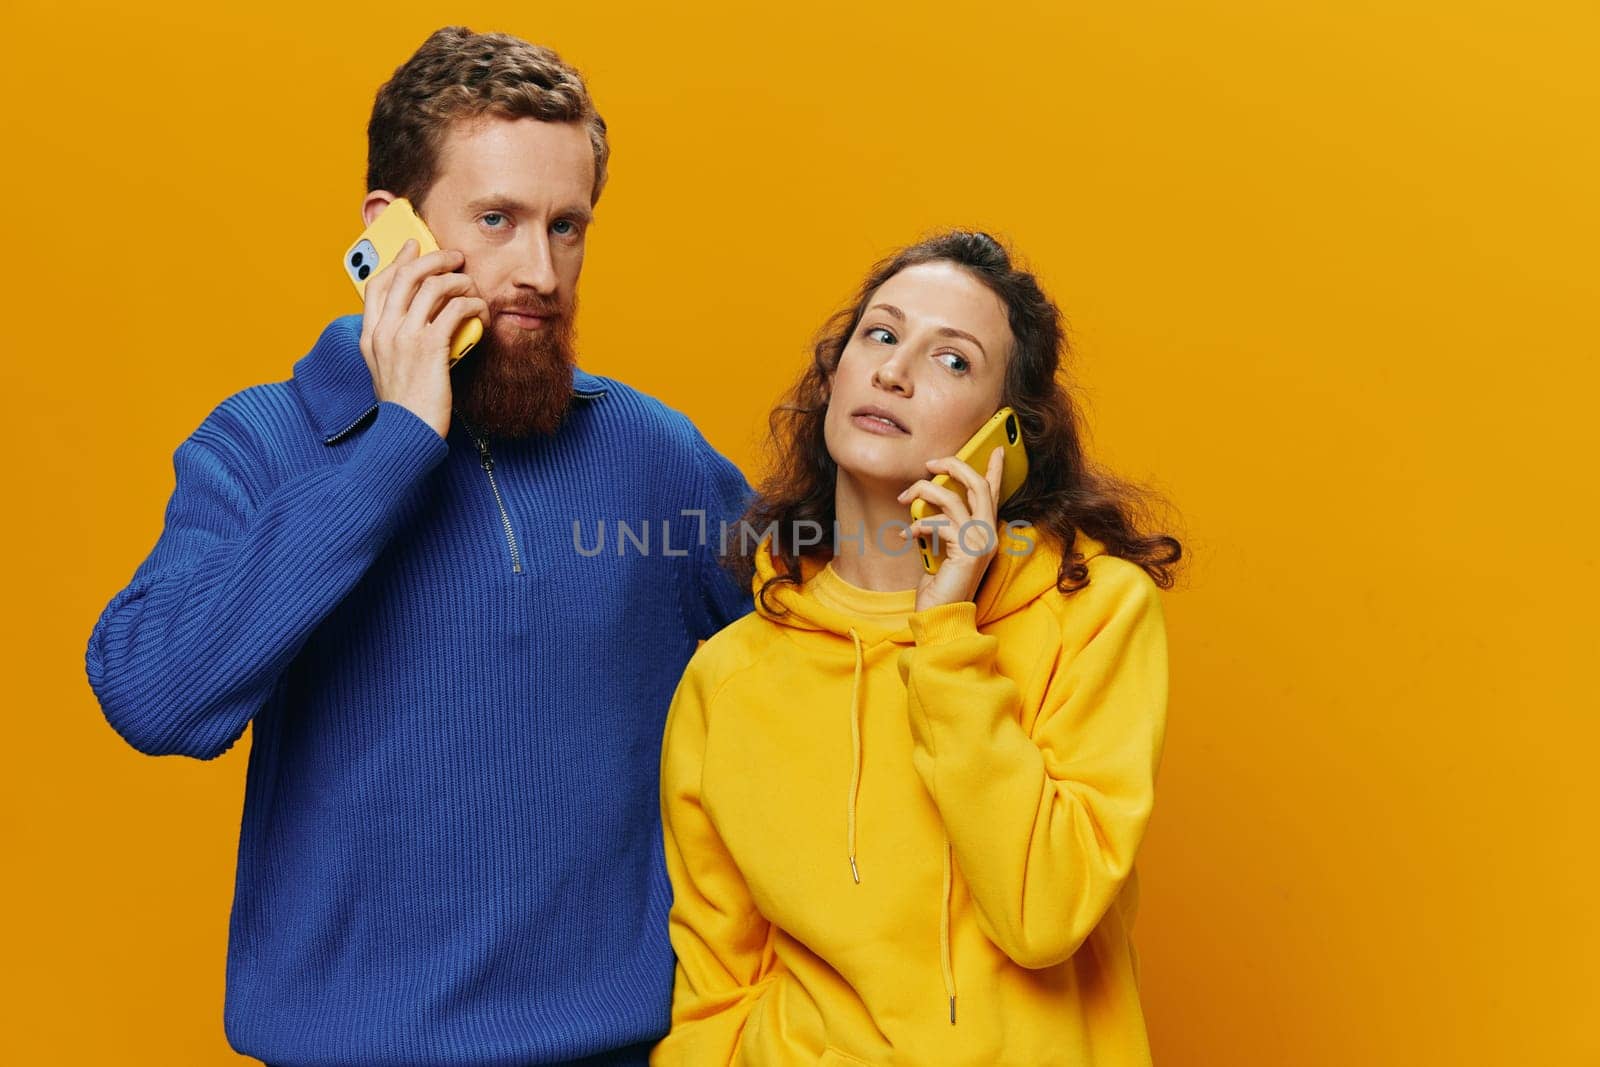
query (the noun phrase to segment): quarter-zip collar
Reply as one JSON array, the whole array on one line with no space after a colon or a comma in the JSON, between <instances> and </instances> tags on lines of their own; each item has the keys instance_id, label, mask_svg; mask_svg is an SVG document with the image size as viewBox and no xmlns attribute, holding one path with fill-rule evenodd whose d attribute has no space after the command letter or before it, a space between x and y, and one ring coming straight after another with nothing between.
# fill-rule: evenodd
<instances>
[{"instance_id":1,"label":"quarter-zip collar","mask_svg":"<svg viewBox=\"0 0 1600 1067\"><path fill-rule=\"evenodd\" d=\"M332 445L350 433L379 406L371 375L359 348L362 314L353 314L335 318L325 328L311 351L294 364L293 384L310 412L324 443ZM576 400L593 401L607 394L607 381L574 367L573 394Z\"/></svg>"}]
</instances>

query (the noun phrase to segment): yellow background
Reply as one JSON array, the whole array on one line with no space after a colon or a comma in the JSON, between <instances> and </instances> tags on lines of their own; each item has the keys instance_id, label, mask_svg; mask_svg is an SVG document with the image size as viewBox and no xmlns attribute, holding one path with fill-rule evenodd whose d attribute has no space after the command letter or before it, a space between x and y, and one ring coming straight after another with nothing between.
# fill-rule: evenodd
<instances>
[{"instance_id":1,"label":"yellow background","mask_svg":"<svg viewBox=\"0 0 1600 1067\"><path fill-rule=\"evenodd\" d=\"M611 126L615 157L582 283L581 358L683 410L752 475L767 408L801 363L811 334L878 256L938 225L983 225L1011 238L1069 314L1095 455L1172 496L1193 568L1168 598L1174 700L1136 927L1158 1065L1600 1064L1600 927L1595 916L1597 782L1595 505L1598 15L1593 3L835 4L611 7L603 4L171 5L12 2L3 17L4 403L14 437L3 551L9 565L0 774L4 843L1 1062L138 1065L234 1064L222 1030L223 966L247 742L214 763L139 756L104 723L83 675L83 647L97 614L155 542L172 479L171 452L224 395L285 376L329 317L355 309L334 258L359 229L366 121L375 88L436 25L508 30L555 47L584 71Z\"/></svg>"}]
</instances>

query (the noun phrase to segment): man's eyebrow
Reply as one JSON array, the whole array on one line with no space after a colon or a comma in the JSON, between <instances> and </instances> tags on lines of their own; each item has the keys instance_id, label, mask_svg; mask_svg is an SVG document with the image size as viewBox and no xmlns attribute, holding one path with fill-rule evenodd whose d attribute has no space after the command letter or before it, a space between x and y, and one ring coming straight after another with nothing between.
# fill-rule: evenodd
<instances>
[{"instance_id":1,"label":"man's eyebrow","mask_svg":"<svg viewBox=\"0 0 1600 1067\"><path fill-rule=\"evenodd\" d=\"M953 327L945 326L936 331L939 335L960 338L969 341L976 346L981 354L987 359L987 353L981 342L971 334ZM902 310L895 306L885 303L874 304L868 309L881 308L900 321L905 321L905 316Z\"/></svg>"},{"instance_id":2,"label":"man's eyebrow","mask_svg":"<svg viewBox=\"0 0 1600 1067\"><path fill-rule=\"evenodd\" d=\"M514 197L503 194L492 194L471 200L466 206L468 212L473 213L492 208L502 208L518 214L532 214L536 212L532 206ZM575 205L566 208L558 212L558 216L576 220L589 225L593 220L593 213L587 206Z\"/></svg>"}]
</instances>

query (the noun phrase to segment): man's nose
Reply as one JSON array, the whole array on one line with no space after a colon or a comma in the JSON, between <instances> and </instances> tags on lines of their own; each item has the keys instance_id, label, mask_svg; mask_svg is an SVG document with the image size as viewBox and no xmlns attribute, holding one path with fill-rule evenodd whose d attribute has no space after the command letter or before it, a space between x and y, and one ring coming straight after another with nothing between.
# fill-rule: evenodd
<instances>
[{"instance_id":1,"label":"man's nose","mask_svg":"<svg viewBox=\"0 0 1600 1067\"><path fill-rule=\"evenodd\" d=\"M529 243L529 247L524 248L512 280L516 286L531 288L543 295L553 294L557 290L558 280L548 239L542 232L534 235Z\"/></svg>"}]
</instances>

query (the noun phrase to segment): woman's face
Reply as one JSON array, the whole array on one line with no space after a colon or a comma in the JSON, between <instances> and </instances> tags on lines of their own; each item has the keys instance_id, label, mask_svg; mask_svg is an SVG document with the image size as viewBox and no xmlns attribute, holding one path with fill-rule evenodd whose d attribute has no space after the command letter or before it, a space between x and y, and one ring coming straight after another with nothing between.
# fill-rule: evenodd
<instances>
[{"instance_id":1,"label":"woman's face","mask_svg":"<svg viewBox=\"0 0 1600 1067\"><path fill-rule=\"evenodd\" d=\"M897 492L928 474L927 460L954 454L1000 406L1012 338L1005 307L998 296L965 269L947 260L908 267L888 279L873 293L833 375L824 426L827 449L841 471L861 482ZM976 467L982 475L987 457Z\"/></svg>"}]
</instances>

